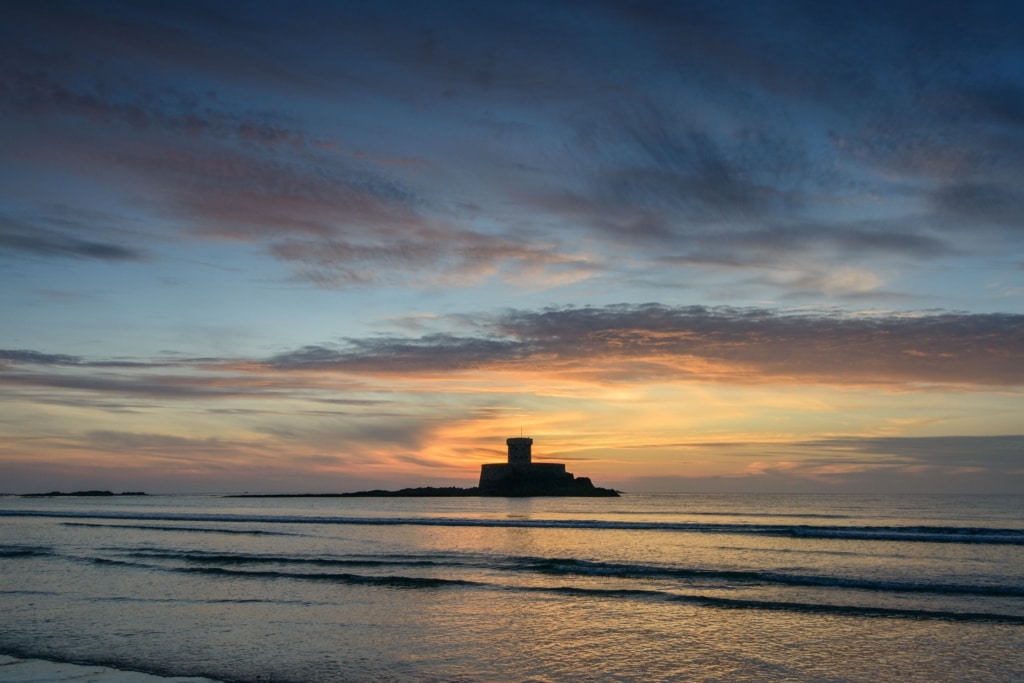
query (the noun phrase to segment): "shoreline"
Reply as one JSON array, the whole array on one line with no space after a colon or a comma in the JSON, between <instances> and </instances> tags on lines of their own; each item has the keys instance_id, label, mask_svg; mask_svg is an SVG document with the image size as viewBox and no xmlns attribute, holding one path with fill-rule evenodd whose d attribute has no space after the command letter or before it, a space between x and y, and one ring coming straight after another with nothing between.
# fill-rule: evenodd
<instances>
[{"instance_id":1,"label":"shoreline","mask_svg":"<svg viewBox=\"0 0 1024 683\"><path fill-rule=\"evenodd\" d=\"M37 683L44 681L51 683L73 682L78 683L222 683L215 679L197 676L165 676L127 669L123 669L102 665L76 664L44 659L0 654L0 678L7 683Z\"/></svg>"}]
</instances>

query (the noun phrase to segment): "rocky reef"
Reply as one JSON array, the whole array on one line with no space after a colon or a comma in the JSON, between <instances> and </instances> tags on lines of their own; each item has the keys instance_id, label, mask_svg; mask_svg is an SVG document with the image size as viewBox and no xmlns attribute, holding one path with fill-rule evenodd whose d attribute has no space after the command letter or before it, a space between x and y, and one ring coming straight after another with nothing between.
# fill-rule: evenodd
<instances>
[{"instance_id":1,"label":"rocky reef","mask_svg":"<svg viewBox=\"0 0 1024 683\"><path fill-rule=\"evenodd\" d=\"M587 477L574 477L571 482L560 485L553 485L546 481L534 481L517 477L513 477L483 491L480 487L419 487L396 490L385 490L379 489L355 492L335 493L273 494L240 494L225 496L231 498L336 498L359 497L521 497L546 496L583 497L619 497L619 492L612 489L595 487Z\"/></svg>"}]
</instances>

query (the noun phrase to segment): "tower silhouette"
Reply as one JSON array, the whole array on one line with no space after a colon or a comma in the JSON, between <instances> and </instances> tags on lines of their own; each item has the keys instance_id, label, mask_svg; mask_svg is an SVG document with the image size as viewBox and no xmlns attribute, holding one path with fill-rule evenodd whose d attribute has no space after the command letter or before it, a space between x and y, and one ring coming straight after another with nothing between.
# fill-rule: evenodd
<instances>
[{"instance_id":1,"label":"tower silhouette","mask_svg":"<svg viewBox=\"0 0 1024 683\"><path fill-rule=\"evenodd\" d=\"M533 439L528 437L513 437L506 440L508 451L508 464L514 468L528 468L532 463L532 447Z\"/></svg>"}]
</instances>

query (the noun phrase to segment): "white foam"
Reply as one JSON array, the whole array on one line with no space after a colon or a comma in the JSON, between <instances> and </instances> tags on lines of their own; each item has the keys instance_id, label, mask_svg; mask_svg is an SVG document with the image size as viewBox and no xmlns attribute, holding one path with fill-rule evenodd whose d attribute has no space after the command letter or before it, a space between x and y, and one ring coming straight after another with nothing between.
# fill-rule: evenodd
<instances>
[{"instance_id":1,"label":"white foam","mask_svg":"<svg viewBox=\"0 0 1024 683\"><path fill-rule=\"evenodd\" d=\"M218 683L212 679L197 677L164 677L133 671L120 670L103 666L79 665L35 659L21 659L0 654L0 679L6 683L59 683L67 681L77 683Z\"/></svg>"}]
</instances>

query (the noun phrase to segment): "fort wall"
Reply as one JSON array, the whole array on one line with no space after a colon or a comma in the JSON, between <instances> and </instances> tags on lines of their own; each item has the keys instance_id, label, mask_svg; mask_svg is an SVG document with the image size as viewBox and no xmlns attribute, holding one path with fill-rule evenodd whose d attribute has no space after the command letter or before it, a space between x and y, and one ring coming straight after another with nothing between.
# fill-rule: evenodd
<instances>
[{"instance_id":1,"label":"fort wall","mask_svg":"<svg viewBox=\"0 0 1024 683\"><path fill-rule=\"evenodd\" d=\"M526 477L554 485L569 482L574 477L566 471L565 464L561 463L532 463L525 466L521 465L515 466L506 463L482 464L479 485L480 489L491 489L512 476Z\"/></svg>"}]
</instances>

